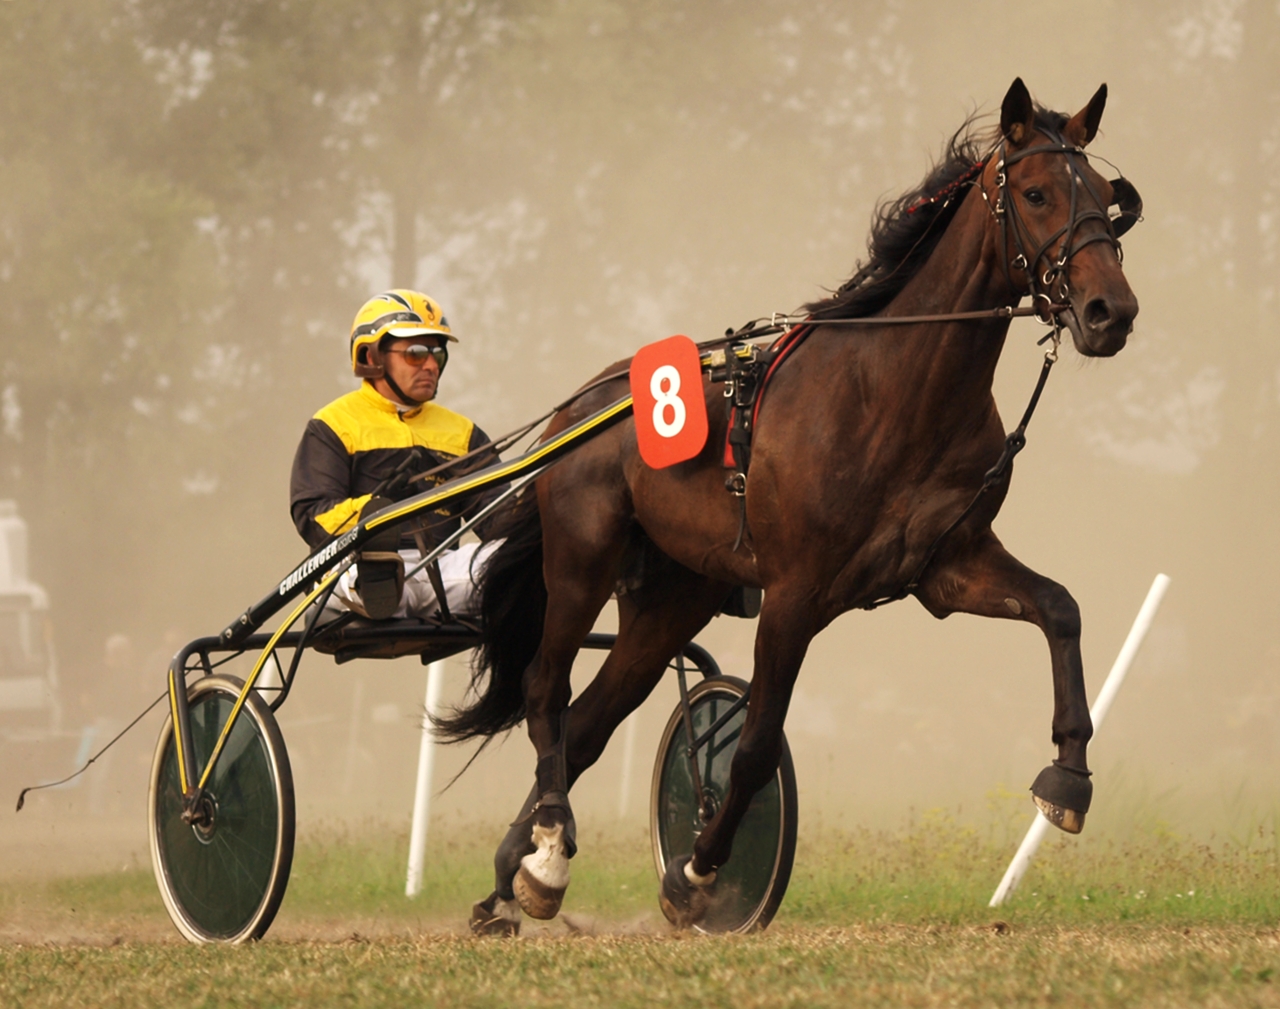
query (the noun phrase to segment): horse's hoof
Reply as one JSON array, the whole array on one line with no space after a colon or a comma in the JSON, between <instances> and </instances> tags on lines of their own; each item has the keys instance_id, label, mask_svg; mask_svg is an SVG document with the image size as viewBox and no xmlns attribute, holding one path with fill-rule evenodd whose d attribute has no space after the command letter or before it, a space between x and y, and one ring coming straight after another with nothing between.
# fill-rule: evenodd
<instances>
[{"instance_id":1,"label":"horse's hoof","mask_svg":"<svg viewBox=\"0 0 1280 1009\"><path fill-rule=\"evenodd\" d=\"M513 883L513 890L522 910L531 917L540 920L550 920L558 914L569 882L569 863L566 851L565 825L561 823L546 827L536 824L532 827L532 839L537 848L534 852L523 857Z\"/></svg>"},{"instance_id":2,"label":"horse's hoof","mask_svg":"<svg viewBox=\"0 0 1280 1009\"><path fill-rule=\"evenodd\" d=\"M1086 814L1059 806L1033 795L1033 802L1048 821L1053 825L1070 834L1078 834L1082 831Z\"/></svg>"},{"instance_id":3,"label":"horse's hoof","mask_svg":"<svg viewBox=\"0 0 1280 1009\"><path fill-rule=\"evenodd\" d=\"M1040 772L1031 788L1035 804L1050 823L1068 833L1077 834L1082 831L1086 814L1091 804L1092 786L1088 772L1064 766L1055 762Z\"/></svg>"},{"instance_id":4,"label":"horse's hoof","mask_svg":"<svg viewBox=\"0 0 1280 1009\"><path fill-rule=\"evenodd\" d=\"M521 910L517 900L505 900L495 891L486 899L473 905L469 925L472 934L478 936L518 937L521 921Z\"/></svg>"},{"instance_id":5,"label":"horse's hoof","mask_svg":"<svg viewBox=\"0 0 1280 1009\"><path fill-rule=\"evenodd\" d=\"M520 908L533 919L548 920L555 918L559 912L567 887L550 887L543 883L522 863L513 881L513 888Z\"/></svg>"},{"instance_id":6,"label":"horse's hoof","mask_svg":"<svg viewBox=\"0 0 1280 1009\"><path fill-rule=\"evenodd\" d=\"M698 923L705 917L714 896L715 871L699 880L692 870L692 856L681 856L669 862L660 887L660 905L665 917L677 928L688 928Z\"/></svg>"}]
</instances>

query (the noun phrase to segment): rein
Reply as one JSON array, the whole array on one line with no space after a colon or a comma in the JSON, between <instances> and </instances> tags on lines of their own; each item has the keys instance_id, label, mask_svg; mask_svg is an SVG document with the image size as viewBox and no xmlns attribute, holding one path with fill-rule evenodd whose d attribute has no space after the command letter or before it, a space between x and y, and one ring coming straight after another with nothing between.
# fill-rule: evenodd
<instances>
[{"instance_id":1,"label":"rein","mask_svg":"<svg viewBox=\"0 0 1280 1009\"><path fill-rule=\"evenodd\" d=\"M762 334L803 324L815 326L862 326L866 327L959 321L973 321L991 319L1010 319L1020 317L1033 317L1046 325L1053 325L1057 314L1071 307L1066 303L1054 303L1046 296L1038 293L1035 304L1028 306L1001 306L991 309L949 313L900 316L876 316L829 319L774 314L770 319L773 329L760 330Z\"/></svg>"},{"instance_id":2,"label":"rein","mask_svg":"<svg viewBox=\"0 0 1280 1009\"><path fill-rule=\"evenodd\" d=\"M947 538L972 515L985 495L1003 480L1015 456L1025 447L1027 429L1058 356L1063 312L1069 310L1067 272L1070 259L1093 242L1107 241L1123 261L1120 237L1142 218L1142 200L1136 189L1123 176L1110 182L1119 216L1111 217L1098 192L1077 163L1085 151L1052 131L1049 142L1007 153L1004 136L990 156L979 161L937 193L920 199L905 211L911 214L926 205L951 200L964 188L975 184L999 228L1005 252L1003 266L1011 290L1019 290L1012 277L1014 269L1026 272L1026 293L1033 300L1029 306L1000 306L985 310L915 315L822 319L778 313L752 321L720 338L697 344L700 351L762 337L779 335L766 352L770 358L751 405L751 431L755 429L765 389L779 367L817 327L877 327L1032 317L1052 329L1039 343L1051 342L1029 402L1017 427L1007 435L998 461L989 469L973 499L929 547L914 574L899 592L873 600L862 608L870 610L913 593ZM1071 181L1071 200L1067 221L1028 255L1025 239L1031 238L1009 194L1007 168L1034 154L1060 154L1066 157ZM496 456L532 431L537 426L590 391L627 376L629 368L603 374L529 424L412 478L415 482L451 469L465 462ZM996 195L994 205L982 181L982 173L993 157L996 161ZM739 544L745 529L745 471L726 484L743 503L743 527L739 532ZM1077 241L1075 237L1081 223L1099 219L1105 227ZM1057 257L1040 275L1038 266L1057 242ZM1081 185L1092 199L1094 206L1081 210L1079 196ZM1010 244L1018 251L1009 256Z\"/></svg>"},{"instance_id":3,"label":"rein","mask_svg":"<svg viewBox=\"0 0 1280 1009\"><path fill-rule=\"evenodd\" d=\"M768 316L768 325L755 329L756 323L766 319L753 320L737 331L730 331L726 336L698 343L697 348L704 350L741 339L793 333L797 327L804 327L802 335L819 326L843 326L864 327L1032 317L1047 325L1058 326L1057 315L1070 307L1065 303L1053 303L1045 295L1036 295L1038 304L1030 306L1002 306L987 310L923 315L819 320L779 313ZM498 456L538 426L589 392L609 383L628 376L629 369L606 373L577 390L566 399L535 419L466 453L409 478L408 484L420 482L469 462L478 465ZM788 339L765 376L765 384L785 355L798 346L802 339ZM416 461L415 456L408 459L373 491L374 496L380 493ZM472 466L460 472L469 472Z\"/></svg>"}]
</instances>

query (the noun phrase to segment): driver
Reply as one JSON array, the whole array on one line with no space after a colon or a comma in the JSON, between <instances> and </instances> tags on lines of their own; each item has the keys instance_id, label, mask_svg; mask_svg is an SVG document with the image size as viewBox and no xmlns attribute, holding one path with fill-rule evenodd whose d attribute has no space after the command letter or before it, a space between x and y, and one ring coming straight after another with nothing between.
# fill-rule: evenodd
<instances>
[{"instance_id":1,"label":"driver","mask_svg":"<svg viewBox=\"0 0 1280 1009\"><path fill-rule=\"evenodd\" d=\"M410 482L410 478L486 444L489 437L467 418L433 402L449 353L447 344L457 342L438 302L419 292L397 288L367 300L356 315L350 337L351 365L362 386L325 406L308 422L295 456L291 478L291 514L298 531L312 549L397 500L423 492L457 474L450 471ZM440 509L374 536L339 580L331 601L373 619L412 616L423 618L473 612L473 574L500 542L469 543L445 552L437 563L405 578L427 551L460 526L463 508ZM499 489L467 503L467 510L479 510Z\"/></svg>"}]
</instances>

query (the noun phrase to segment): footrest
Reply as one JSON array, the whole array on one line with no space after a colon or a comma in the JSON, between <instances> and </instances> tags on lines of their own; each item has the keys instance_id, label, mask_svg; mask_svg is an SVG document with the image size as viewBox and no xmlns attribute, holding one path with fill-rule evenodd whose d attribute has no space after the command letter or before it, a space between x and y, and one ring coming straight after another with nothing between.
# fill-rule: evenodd
<instances>
[{"instance_id":1,"label":"footrest","mask_svg":"<svg viewBox=\"0 0 1280 1009\"><path fill-rule=\"evenodd\" d=\"M425 663L474 648L480 643L480 633L461 625L440 625L417 619L395 619L376 621L357 617L328 633L320 629L311 645L317 652L333 655L339 664L358 658L393 658L409 655L420 655Z\"/></svg>"}]
</instances>

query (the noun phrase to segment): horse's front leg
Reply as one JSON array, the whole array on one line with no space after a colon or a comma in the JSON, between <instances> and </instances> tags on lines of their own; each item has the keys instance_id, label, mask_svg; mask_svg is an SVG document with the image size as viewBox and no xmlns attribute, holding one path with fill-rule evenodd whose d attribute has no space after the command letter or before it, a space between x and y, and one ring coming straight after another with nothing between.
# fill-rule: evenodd
<instances>
[{"instance_id":1,"label":"horse's front leg","mask_svg":"<svg viewBox=\"0 0 1280 1009\"><path fill-rule=\"evenodd\" d=\"M808 646L819 627L811 600L803 594L790 594L781 588L770 587L765 596L755 643L755 662L747 713L731 765L729 787L719 810L695 841L693 855L673 859L668 865L661 885L660 902L666 918L681 928L701 921L713 903L717 869L729 861L735 834L754 796L775 776L782 751L783 728L794 684Z\"/></svg>"},{"instance_id":2,"label":"horse's front leg","mask_svg":"<svg viewBox=\"0 0 1280 1009\"><path fill-rule=\"evenodd\" d=\"M1080 648L1081 621L1078 606L1066 588L1026 567L1010 555L989 530L968 549L931 569L915 593L925 607L939 619L955 612L1028 621L1041 627L1050 648L1054 693L1052 739L1058 748L1058 758L1041 772L1031 787L1034 801L1051 823L1070 833L1080 833L1093 793L1087 762L1087 746L1093 731L1086 696Z\"/></svg>"},{"instance_id":3,"label":"horse's front leg","mask_svg":"<svg viewBox=\"0 0 1280 1009\"><path fill-rule=\"evenodd\" d=\"M574 511L565 519L566 502L542 502L544 541L544 576L549 594L540 651L526 672L523 683L528 734L537 754L535 800L527 815L516 822L526 824L531 852L522 856L512 887L523 912L536 919L551 919L558 913L569 882L569 861L576 853L576 826L568 794L572 782L568 762L570 683L574 658L612 592L625 540L622 528L626 518L618 507L607 508L598 495L585 501L596 506L593 511Z\"/></svg>"}]
</instances>

